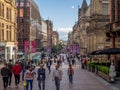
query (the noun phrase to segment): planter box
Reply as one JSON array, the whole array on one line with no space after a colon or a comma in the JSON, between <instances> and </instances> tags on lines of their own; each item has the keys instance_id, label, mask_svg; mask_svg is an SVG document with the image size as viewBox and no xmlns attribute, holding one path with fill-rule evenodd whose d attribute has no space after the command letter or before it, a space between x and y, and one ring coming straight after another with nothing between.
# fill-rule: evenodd
<instances>
[{"instance_id":1,"label":"planter box","mask_svg":"<svg viewBox=\"0 0 120 90\"><path fill-rule=\"evenodd\" d=\"M109 82L111 81L110 78L111 77L106 74L100 71L98 71L98 75L104 79Z\"/></svg>"}]
</instances>

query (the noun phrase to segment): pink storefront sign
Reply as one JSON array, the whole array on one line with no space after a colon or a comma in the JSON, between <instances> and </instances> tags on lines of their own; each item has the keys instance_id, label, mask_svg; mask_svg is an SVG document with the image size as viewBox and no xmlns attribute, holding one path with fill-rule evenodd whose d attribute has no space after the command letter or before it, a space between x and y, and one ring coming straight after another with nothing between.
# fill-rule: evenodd
<instances>
[{"instance_id":1,"label":"pink storefront sign","mask_svg":"<svg viewBox=\"0 0 120 90\"><path fill-rule=\"evenodd\" d=\"M32 41L31 45L32 43L32 53L35 53L36 51L36 41Z\"/></svg>"}]
</instances>

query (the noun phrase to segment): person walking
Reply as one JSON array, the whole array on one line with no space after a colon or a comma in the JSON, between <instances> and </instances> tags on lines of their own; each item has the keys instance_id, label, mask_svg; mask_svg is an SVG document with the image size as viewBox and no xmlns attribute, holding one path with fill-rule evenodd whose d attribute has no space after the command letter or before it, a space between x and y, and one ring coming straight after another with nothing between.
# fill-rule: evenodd
<instances>
[{"instance_id":1,"label":"person walking","mask_svg":"<svg viewBox=\"0 0 120 90\"><path fill-rule=\"evenodd\" d=\"M38 86L39 86L39 90L45 90L45 79L46 79L46 70L43 67L44 65L42 64L40 65L40 67L37 72L38 73L38 77L37 80L38 80ZM42 83L42 87L41 87L41 83ZM41 89L41 88L43 88Z\"/></svg>"},{"instance_id":2,"label":"person walking","mask_svg":"<svg viewBox=\"0 0 120 90\"><path fill-rule=\"evenodd\" d=\"M49 75L51 73L51 69L52 61L51 62L50 58L48 58L47 64L46 64L49 71Z\"/></svg>"},{"instance_id":3,"label":"person walking","mask_svg":"<svg viewBox=\"0 0 120 90\"><path fill-rule=\"evenodd\" d=\"M8 66L9 70L8 81L9 86L11 86L12 76L12 66L13 68L12 60L9 60Z\"/></svg>"},{"instance_id":4,"label":"person walking","mask_svg":"<svg viewBox=\"0 0 120 90\"><path fill-rule=\"evenodd\" d=\"M73 83L73 81L74 69L73 70L72 65L69 65L68 71L66 72L68 72L69 80L70 83Z\"/></svg>"},{"instance_id":5,"label":"person walking","mask_svg":"<svg viewBox=\"0 0 120 90\"><path fill-rule=\"evenodd\" d=\"M1 76L2 74L3 82L4 90L6 90L7 86L8 88L8 83L9 71L7 64L6 62L3 67L1 69Z\"/></svg>"},{"instance_id":6,"label":"person walking","mask_svg":"<svg viewBox=\"0 0 120 90\"><path fill-rule=\"evenodd\" d=\"M29 90L29 83L30 85L30 90L34 89L33 88L33 81L35 73L33 70L33 69L32 65L31 68L30 66L28 70L27 70L25 74L24 79L26 82L26 90Z\"/></svg>"},{"instance_id":7,"label":"person walking","mask_svg":"<svg viewBox=\"0 0 120 90\"><path fill-rule=\"evenodd\" d=\"M26 69L26 64L24 59L21 63L22 71L22 81L24 81L24 76Z\"/></svg>"},{"instance_id":8,"label":"person walking","mask_svg":"<svg viewBox=\"0 0 120 90\"><path fill-rule=\"evenodd\" d=\"M22 70L22 67L20 66L18 60L12 68L12 71L14 75L15 79L15 84L18 89L18 85L20 81L20 74Z\"/></svg>"},{"instance_id":9,"label":"person walking","mask_svg":"<svg viewBox=\"0 0 120 90\"><path fill-rule=\"evenodd\" d=\"M56 65L55 68L56 68L53 72L53 73L52 77L53 75L52 80L55 81L56 89L56 90L60 90L60 82L62 79L63 72L59 69L59 65Z\"/></svg>"}]
</instances>

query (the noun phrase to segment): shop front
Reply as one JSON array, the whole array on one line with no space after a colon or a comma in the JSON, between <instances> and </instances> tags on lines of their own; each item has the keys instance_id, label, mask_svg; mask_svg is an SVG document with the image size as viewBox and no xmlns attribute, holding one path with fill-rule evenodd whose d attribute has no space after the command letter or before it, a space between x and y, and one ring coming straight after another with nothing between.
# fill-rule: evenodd
<instances>
[{"instance_id":1,"label":"shop front","mask_svg":"<svg viewBox=\"0 0 120 90\"><path fill-rule=\"evenodd\" d=\"M5 58L5 49L6 43L4 42L0 42L0 60L2 60L2 62Z\"/></svg>"}]
</instances>

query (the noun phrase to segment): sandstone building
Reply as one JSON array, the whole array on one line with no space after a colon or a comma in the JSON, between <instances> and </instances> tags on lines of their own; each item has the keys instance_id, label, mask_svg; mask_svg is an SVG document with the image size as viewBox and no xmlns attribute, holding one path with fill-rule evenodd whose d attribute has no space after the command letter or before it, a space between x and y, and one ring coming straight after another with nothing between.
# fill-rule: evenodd
<instances>
[{"instance_id":1,"label":"sandstone building","mask_svg":"<svg viewBox=\"0 0 120 90\"><path fill-rule=\"evenodd\" d=\"M9 0L0 0L0 59L6 59L8 61L10 59L16 60L14 59L16 58L15 54L17 47L16 35L17 31L16 28L17 30L16 17L16 0L11 0L13 1Z\"/></svg>"}]
</instances>

